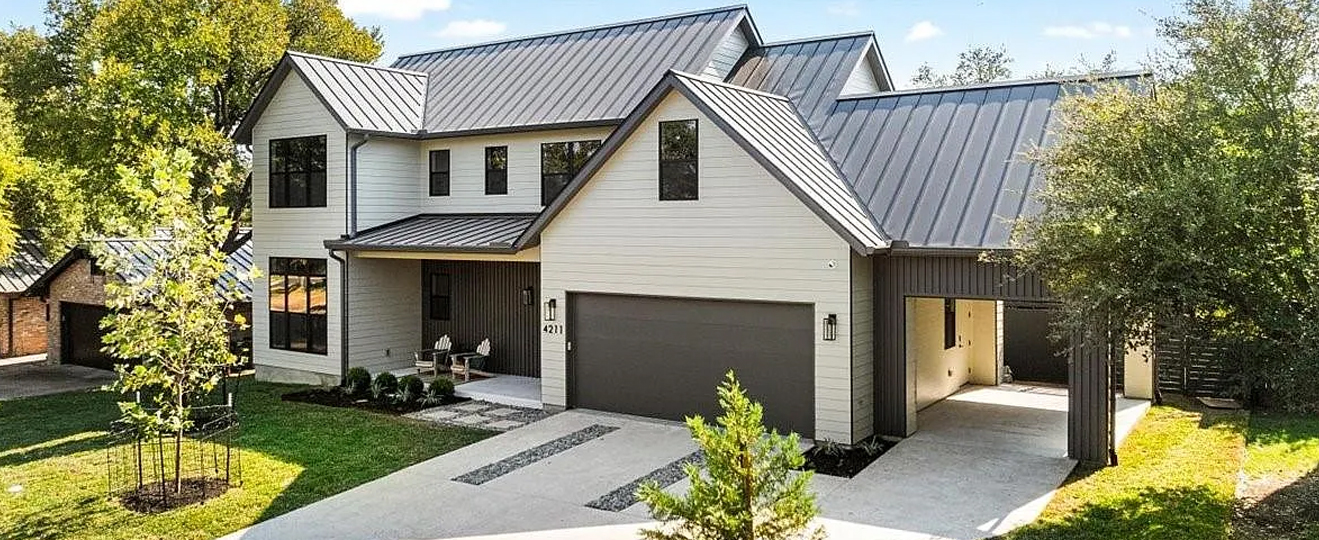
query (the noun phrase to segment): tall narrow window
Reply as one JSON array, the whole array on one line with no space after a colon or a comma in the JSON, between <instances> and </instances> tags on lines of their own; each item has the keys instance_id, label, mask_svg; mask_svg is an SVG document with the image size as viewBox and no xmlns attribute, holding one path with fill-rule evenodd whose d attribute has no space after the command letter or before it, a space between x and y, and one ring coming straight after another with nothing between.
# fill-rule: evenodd
<instances>
[{"instance_id":1,"label":"tall narrow window","mask_svg":"<svg viewBox=\"0 0 1319 540\"><path fill-rule=\"evenodd\" d=\"M269 145L269 208L326 207L326 135L270 140Z\"/></svg>"},{"instance_id":2,"label":"tall narrow window","mask_svg":"<svg viewBox=\"0 0 1319 540\"><path fill-rule=\"evenodd\" d=\"M508 150L507 146L485 147L485 195L503 195L508 193L507 178L507 164Z\"/></svg>"},{"instance_id":3,"label":"tall narrow window","mask_svg":"<svg viewBox=\"0 0 1319 540\"><path fill-rule=\"evenodd\" d=\"M433 150L429 152L429 196L446 196L450 195L450 153L448 149L442 150Z\"/></svg>"},{"instance_id":4,"label":"tall narrow window","mask_svg":"<svg viewBox=\"0 0 1319 540\"><path fill-rule=\"evenodd\" d=\"M696 200L698 196L698 167L697 120L688 120L660 122L659 165L659 200Z\"/></svg>"},{"instance_id":5,"label":"tall narrow window","mask_svg":"<svg viewBox=\"0 0 1319 540\"><path fill-rule=\"evenodd\" d=\"M951 349L957 346L957 325L956 300L948 298L944 300L944 349Z\"/></svg>"},{"instance_id":6,"label":"tall narrow window","mask_svg":"<svg viewBox=\"0 0 1319 540\"><path fill-rule=\"evenodd\" d=\"M577 174L601 144L599 140L545 143L541 147L542 205L547 205L554 200L571 179Z\"/></svg>"},{"instance_id":7,"label":"tall narrow window","mask_svg":"<svg viewBox=\"0 0 1319 540\"><path fill-rule=\"evenodd\" d=\"M432 273L430 276L429 319L447 321L451 319L451 275L444 273Z\"/></svg>"},{"instance_id":8,"label":"tall narrow window","mask_svg":"<svg viewBox=\"0 0 1319 540\"><path fill-rule=\"evenodd\" d=\"M325 259L271 258L269 284L270 348L322 354L327 353L327 288Z\"/></svg>"}]
</instances>

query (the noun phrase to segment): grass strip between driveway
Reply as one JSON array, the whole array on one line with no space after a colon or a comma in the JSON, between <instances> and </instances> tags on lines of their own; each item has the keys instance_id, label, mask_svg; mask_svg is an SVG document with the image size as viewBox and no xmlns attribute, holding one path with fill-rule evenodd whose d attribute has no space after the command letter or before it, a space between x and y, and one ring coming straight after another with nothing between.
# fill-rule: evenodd
<instances>
[{"instance_id":1,"label":"grass strip between driveway","mask_svg":"<svg viewBox=\"0 0 1319 540\"><path fill-rule=\"evenodd\" d=\"M333 408L281 401L279 395L300 387L243 380L236 401L241 419L242 487L232 489L216 499L156 515L143 515L128 511L106 496L107 486L104 431L118 414L114 396L104 392L59 394L0 403L0 533L0 538L168 539L173 540L213 538L290 511L411 465L488 437L492 432L456 427L439 427L423 422L352 409ZM23 487L17 494L6 491L16 485Z\"/></svg>"}]
</instances>

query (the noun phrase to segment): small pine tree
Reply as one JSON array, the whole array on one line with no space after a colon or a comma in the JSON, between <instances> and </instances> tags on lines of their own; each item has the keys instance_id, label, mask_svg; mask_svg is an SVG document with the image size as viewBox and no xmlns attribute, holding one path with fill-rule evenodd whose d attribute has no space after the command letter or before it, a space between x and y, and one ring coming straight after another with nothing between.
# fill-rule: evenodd
<instances>
[{"instance_id":1,"label":"small pine tree","mask_svg":"<svg viewBox=\"0 0 1319 540\"><path fill-rule=\"evenodd\" d=\"M653 482L642 485L637 496L649 505L652 517L663 522L658 528L642 531L643 537L653 540L773 540L795 538L824 538L823 528L807 529L818 512L815 497L808 488L812 472L792 473L804 464L796 434L780 435L775 431L768 434L763 424L763 407L751 401L730 370L717 392L724 414L717 419L717 425L710 425L701 417L688 417L687 424L705 459L702 465L689 464L684 468L691 485L686 495L681 497L667 493Z\"/></svg>"}]
</instances>

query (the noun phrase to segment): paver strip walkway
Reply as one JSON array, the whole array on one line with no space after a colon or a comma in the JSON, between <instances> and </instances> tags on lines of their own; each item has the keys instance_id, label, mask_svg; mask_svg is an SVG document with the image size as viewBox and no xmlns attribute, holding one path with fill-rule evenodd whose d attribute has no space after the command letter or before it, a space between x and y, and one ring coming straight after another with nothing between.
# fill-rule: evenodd
<instances>
[{"instance_id":1,"label":"paver strip walkway","mask_svg":"<svg viewBox=\"0 0 1319 540\"><path fill-rule=\"evenodd\" d=\"M553 414L539 409L516 407L477 400L463 402L426 409L405 415L410 418L443 424L487 429L495 431L509 431L543 419Z\"/></svg>"}]
</instances>

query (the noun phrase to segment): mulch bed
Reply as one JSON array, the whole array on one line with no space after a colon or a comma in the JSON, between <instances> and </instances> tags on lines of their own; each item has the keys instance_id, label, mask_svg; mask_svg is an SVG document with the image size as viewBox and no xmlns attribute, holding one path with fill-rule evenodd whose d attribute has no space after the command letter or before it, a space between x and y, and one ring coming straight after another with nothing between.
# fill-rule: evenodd
<instances>
[{"instance_id":1,"label":"mulch bed","mask_svg":"<svg viewBox=\"0 0 1319 540\"><path fill-rule=\"evenodd\" d=\"M182 482L181 491L174 494L172 483L168 483L163 487L159 484L148 484L121 496L120 501L126 509L140 513L158 513L201 502L219 496L228 490L230 486L223 479L205 478L184 478Z\"/></svg>"},{"instance_id":2,"label":"mulch bed","mask_svg":"<svg viewBox=\"0 0 1319 540\"><path fill-rule=\"evenodd\" d=\"M354 408L392 415L401 415L433 407L469 401L470 398L451 396L439 403L425 404L421 402L401 403L392 400L384 401L379 401L363 398L358 398L346 395L336 388L316 388L286 393L281 396L282 401L289 401L335 407Z\"/></svg>"},{"instance_id":3,"label":"mulch bed","mask_svg":"<svg viewBox=\"0 0 1319 540\"><path fill-rule=\"evenodd\" d=\"M1319 476L1313 473L1298 479L1278 479L1268 478L1245 482L1240 488L1232 527L1236 538L1243 540L1307 540L1319 538Z\"/></svg>"},{"instance_id":4,"label":"mulch bed","mask_svg":"<svg viewBox=\"0 0 1319 540\"><path fill-rule=\"evenodd\" d=\"M818 444L809 449L803 454L806 460L803 470L811 470L825 475L851 478L869 465L890 448L894 444L878 439L872 439L875 446L868 450L861 444L849 446L833 445L826 446Z\"/></svg>"}]
</instances>

